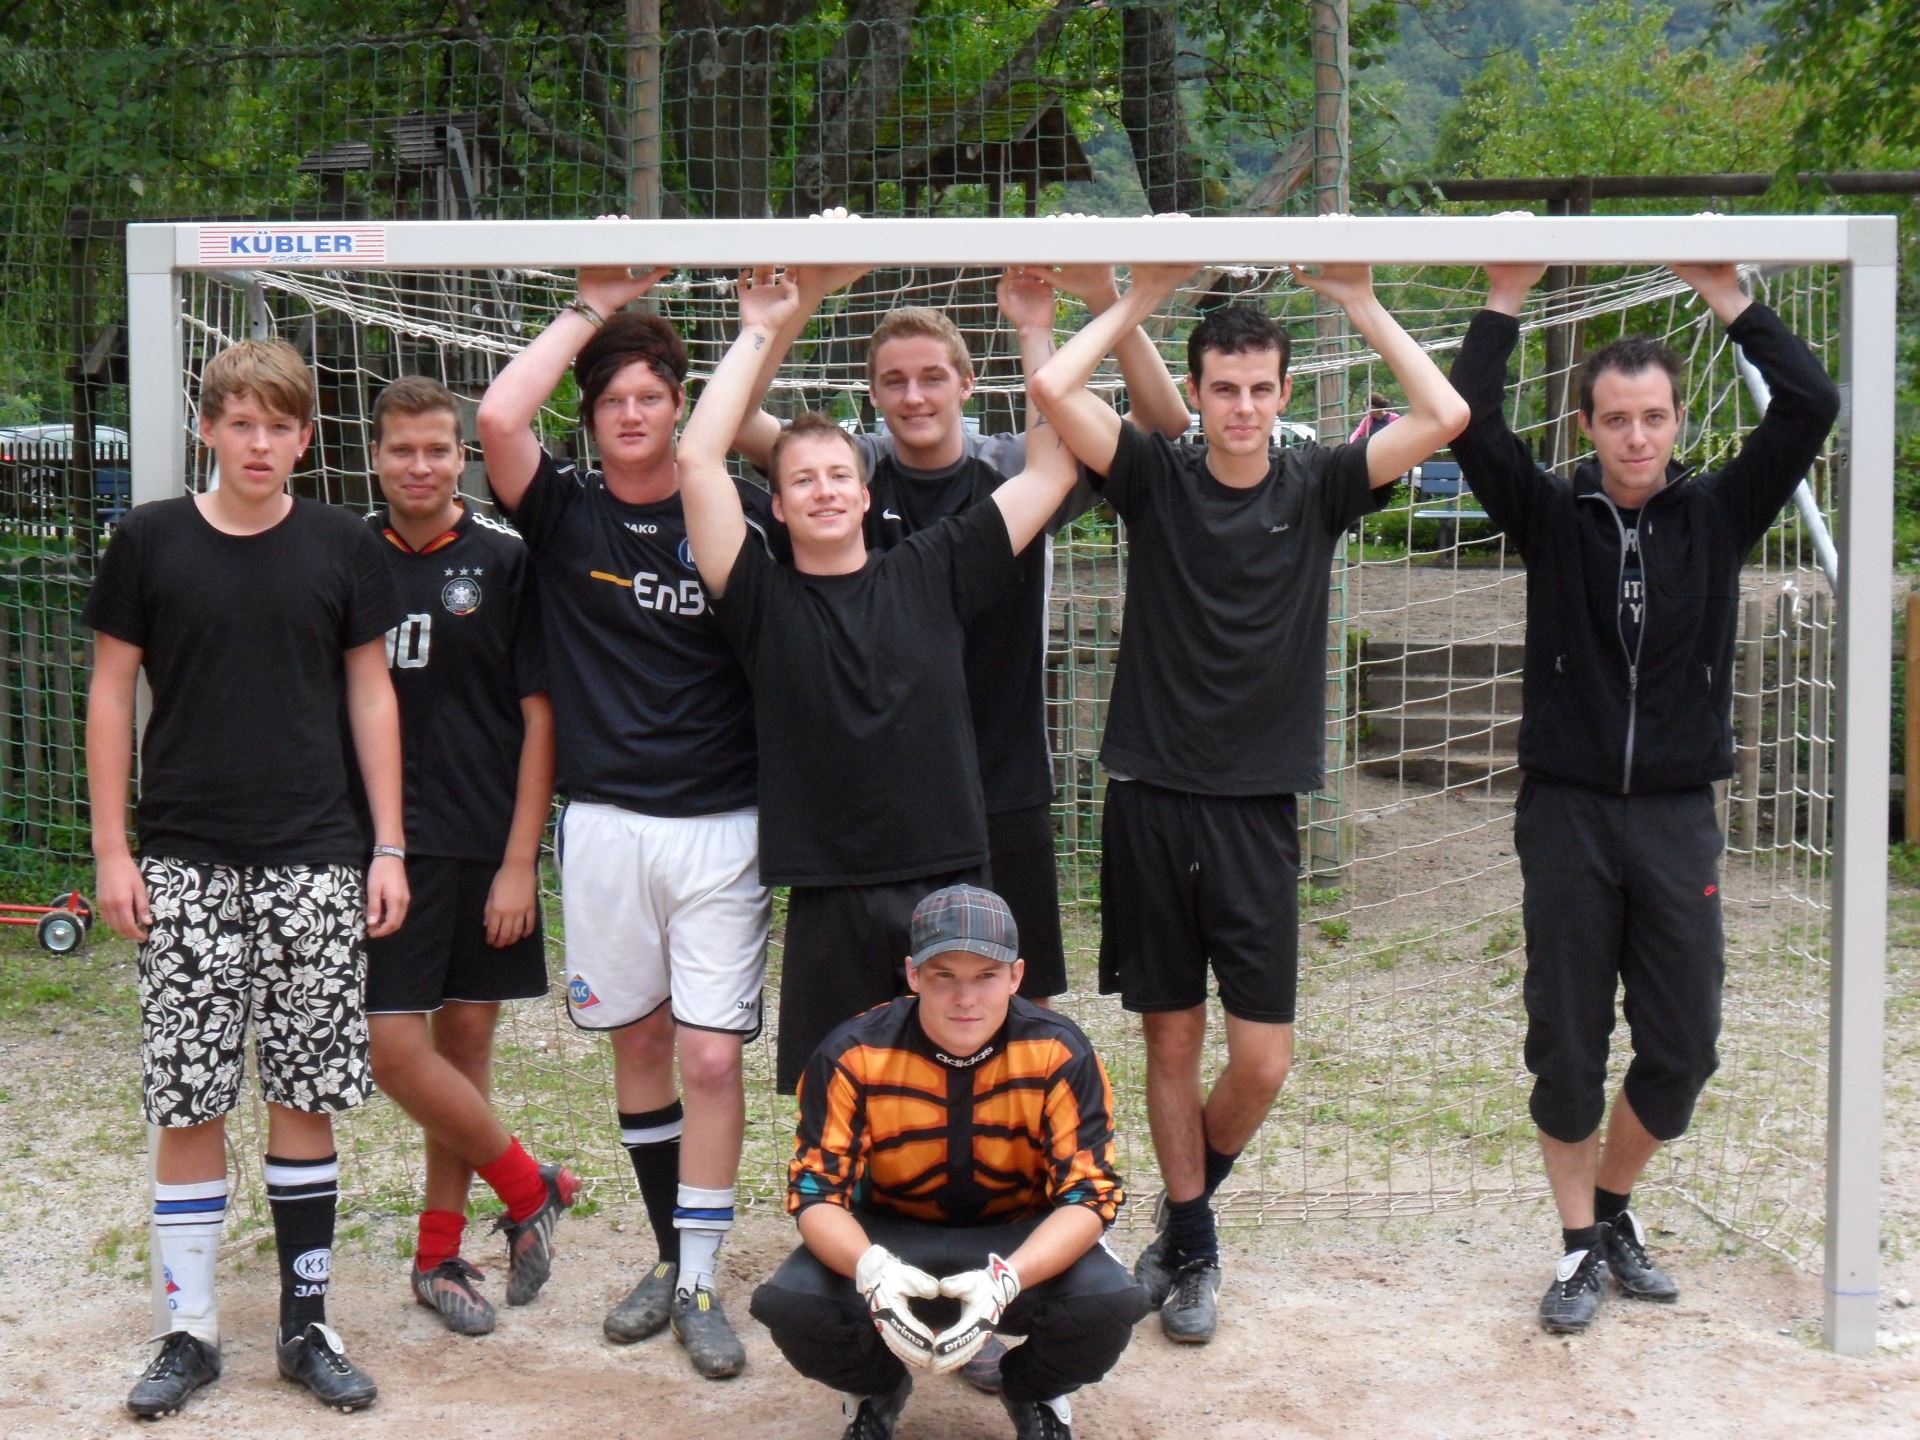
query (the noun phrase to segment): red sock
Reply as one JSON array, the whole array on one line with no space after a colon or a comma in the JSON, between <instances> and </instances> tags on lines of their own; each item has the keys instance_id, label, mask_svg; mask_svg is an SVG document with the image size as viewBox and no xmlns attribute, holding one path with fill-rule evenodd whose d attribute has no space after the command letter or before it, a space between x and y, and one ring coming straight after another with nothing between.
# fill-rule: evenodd
<instances>
[{"instance_id":1,"label":"red sock","mask_svg":"<svg viewBox=\"0 0 1920 1440\"><path fill-rule=\"evenodd\" d=\"M430 1271L445 1261L458 1256L466 1221L464 1215L444 1211L426 1210L419 1217L416 1265L422 1272Z\"/></svg>"},{"instance_id":2,"label":"red sock","mask_svg":"<svg viewBox=\"0 0 1920 1440\"><path fill-rule=\"evenodd\" d=\"M495 1192L506 1206L510 1223L520 1223L535 1213L547 1199L547 1187L536 1163L523 1149L517 1139L512 1139L503 1154L486 1165L479 1167L477 1173Z\"/></svg>"}]
</instances>

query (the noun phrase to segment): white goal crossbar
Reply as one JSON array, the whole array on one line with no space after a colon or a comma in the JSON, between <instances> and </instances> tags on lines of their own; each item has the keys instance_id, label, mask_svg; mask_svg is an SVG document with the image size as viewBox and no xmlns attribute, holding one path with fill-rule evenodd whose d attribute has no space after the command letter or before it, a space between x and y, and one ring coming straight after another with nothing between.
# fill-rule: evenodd
<instances>
[{"instance_id":1,"label":"white goal crossbar","mask_svg":"<svg viewBox=\"0 0 1920 1440\"><path fill-rule=\"evenodd\" d=\"M1844 1354L1865 1352L1876 1340L1887 882L1886 770L1891 696L1896 221L1890 217L1342 217L1316 218L1075 218L901 220L325 222L285 224L139 224L128 230L131 444L134 499L144 501L184 493L187 472L182 275L192 271L411 269L573 269L584 265L677 266L723 271L753 264L818 262L977 267L1024 263L1188 262L1216 266L1338 262L1459 265L1494 262L1619 265L1725 261L1833 265L1845 273L1838 484L1837 806L1830 991L1824 1279L1826 1341Z\"/></svg>"}]
</instances>

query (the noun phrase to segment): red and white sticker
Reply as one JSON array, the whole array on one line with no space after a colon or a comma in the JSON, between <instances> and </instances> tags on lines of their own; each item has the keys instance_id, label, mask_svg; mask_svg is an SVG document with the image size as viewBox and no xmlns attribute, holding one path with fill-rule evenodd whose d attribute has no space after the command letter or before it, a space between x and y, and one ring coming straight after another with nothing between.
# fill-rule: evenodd
<instances>
[{"instance_id":1,"label":"red and white sticker","mask_svg":"<svg viewBox=\"0 0 1920 1440\"><path fill-rule=\"evenodd\" d=\"M255 226L206 225L199 228L198 253L200 264L244 267L291 266L349 267L386 261L386 235L384 226L359 224L280 224Z\"/></svg>"}]
</instances>

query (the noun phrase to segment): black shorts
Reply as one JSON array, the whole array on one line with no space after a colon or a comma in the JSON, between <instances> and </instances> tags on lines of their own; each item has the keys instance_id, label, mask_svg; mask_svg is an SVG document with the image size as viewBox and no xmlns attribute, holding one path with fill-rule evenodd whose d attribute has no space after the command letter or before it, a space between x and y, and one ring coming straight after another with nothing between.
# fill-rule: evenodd
<instances>
[{"instance_id":1,"label":"black shorts","mask_svg":"<svg viewBox=\"0 0 1920 1440\"><path fill-rule=\"evenodd\" d=\"M1604 1115L1607 1065L1617 992L1621 989L1634 1052L1622 1083L1633 1112L1653 1137L1666 1142L1686 1132L1699 1092L1716 1069L1725 966L1719 868L1724 842L1711 787L1625 796L1527 776L1516 802L1515 849L1522 868L1527 960L1523 991L1527 1016L1525 1062L1536 1079L1529 1106L1537 1127L1554 1139L1575 1144L1596 1132Z\"/></svg>"},{"instance_id":2,"label":"black shorts","mask_svg":"<svg viewBox=\"0 0 1920 1440\"><path fill-rule=\"evenodd\" d=\"M1016 923L1025 968L1020 993L1029 998L1059 996L1068 988L1059 906L1058 873L1051 805L1042 805L987 816L990 852L991 888L1007 902Z\"/></svg>"},{"instance_id":3,"label":"black shorts","mask_svg":"<svg viewBox=\"0 0 1920 1440\"><path fill-rule=\"evenodd\" d=\"M371 1014L432 1012L445 1002L492 1003L538 997L548 992L543 926L537 913L533 932L511 946L495 947L486 938L485 905L498 866L488 862L410 855L405 862L411 898L403 928L390 936L368 939L367 1011Z\"/></svg>"},{"instance_id":4,"label":"black shorts","mask_svg":"<svg viewBox=\"0 0 1920 1440\"><path fill-rule=\"evenodd\" d=\"M987 884L981 867L884 884L793 887L789 896L781 973L776 1071L778 1092L792 1095L812 1053L836 1026L862 1012L907 992L905 970L912 913L921 899L936 890L957 883Z\"/></svg>"},{"instance_id":5,"label":"black shorts","mask_svg":"<svg viewBox=\"0 0 1920 1440\"><path fill-rule=\"evenodd\" d=\"M1210 963L1224 1010L1238 1018L1267 1024L1294 1021L1298 966L1298 836L1294 796L1222 797L1171 790L1137 781L1112 780L1106 790L1103 831L1100 990L1121 995L1124 1009L1139 1013L1176 1011L1205 1004Z\"/></svg>"}]
</instances>

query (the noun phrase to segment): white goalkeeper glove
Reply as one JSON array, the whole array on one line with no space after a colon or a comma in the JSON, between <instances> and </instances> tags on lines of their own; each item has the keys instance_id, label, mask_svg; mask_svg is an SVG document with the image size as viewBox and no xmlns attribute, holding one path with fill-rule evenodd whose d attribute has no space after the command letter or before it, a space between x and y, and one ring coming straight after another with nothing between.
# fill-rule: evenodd
<instances>
[{"instance_id":1,"label":"white goalkeeper glove","mask_svg":"<svg viewBox=\"0 0 1920 1440\"><path fill-rule=\"evenodd\" d=\"M881 1245L870 1245L856 1264L854 1283L867 1304L872 1321L885 1344L903 1363L923 1369L933 1362L933 1332L910 1312L909 1297L932 1299L941 1295L940 1282L924 1271L903 1262Z\"/></svg>"},{"instance_id":2,"label":"white goalkeeper glove","mask_svg":"<svg viewBox=\"0 0 1920 1440\"><path fill-rule=\"evenodd\" d=\"M939 1294L961 1302L961 1313L956 1323L933 1340L933 1369L940 1374L958 1369L972 1359L996 1327L1004 1311L1020 1293L1021 1281L1011 1265L996 1254L990 1254L985 1268L949 1276L939 1282Z\"/></svg>"}]
</instances>

